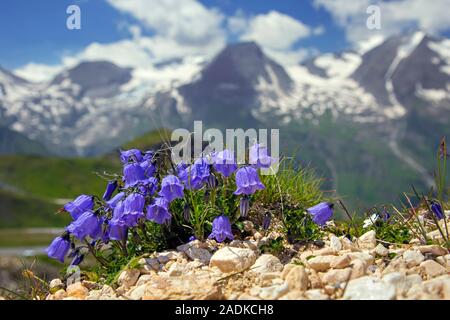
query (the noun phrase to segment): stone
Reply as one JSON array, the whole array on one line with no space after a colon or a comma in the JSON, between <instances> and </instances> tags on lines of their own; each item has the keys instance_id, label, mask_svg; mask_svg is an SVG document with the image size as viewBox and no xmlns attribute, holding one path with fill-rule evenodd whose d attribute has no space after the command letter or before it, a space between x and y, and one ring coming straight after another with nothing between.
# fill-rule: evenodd
<instances>
[{"instance_id":1,"label":"stone","mask_svg":"<svg viewBox=\"0 0 450 320\"><path fill-rule=\"evenodd\" d=\"M102 289L101 290L101 296L104 297L115 297L116 295L115 291L114 290L111 286L107 285L103 285Z\"/></svg>"},{"instance_id":2,"label":"stone","mask_svg":"<svg viewBox=\"0 0 450 320\"><path fill-rule=\"evenodd\" d=\"M252 271L259 273L275 272L283 270L283 266L278 258L270 254L264 254L259 257L251 268Z\"/></svg>"},{"instance_id":3,"label":"stone","mask_svg":"<svg viewBox=\"0 0 450 320\"><path fill-rule=\"evenodd\" d=\"M177 260L178 258L182 257L182 254L179 252L172 250L170 251L165 251L161 252L156 255L156 258L159 262L160 263L164 264L172 260L173 261Z\"/></svg>"},{"instance_id":4,"label":"stone","mask_svg":"<svg viewBox=\"0 0 450 320\"><path fill-rule=\"evenodd\" d=\"M269 273L264 273L260 274L260 278L259 276L261 286L264 287L272 285L274 279L278 279L282 281L282 279L280 279L281 273L279 272L267 272Z\"/></svg>"},{"instance_id":5,"label":"stone","mask_svg":"<svg viewBox=\"0 0 450 320\"><path fill-rule=\"evenodd\" d=\"M429 245L425 246L421 246L418 248L421 253L424 254L429 253L435 256L443 256L449 253L446 249L440 246L436 245Z\"/></svg>"},{"instance_id":6,"label":"stone","mask_svg":"<svg viewBox=\"0 0 450 320\"><path fill-rule=\"evenodd\" d=\"M376 237L376 233L374 230L370 230L358 238L357 243L358 247L362 249L366 249L370 250L375 248L377 244Z\"/></svg>"},{"instance_id":7,"label":"stone","mask_svg":"<svg viewBox=\"0 0 450 320\"><path fill-rule=\"evenodd\" d=\"M298 291L294 290L295 291L290 291L278 299L281 300L304 300L305 298L302 291Z\"/></svg>"},{"instance_id":8,"label":"stone","mask_svg":"<svg viewBox=\"0 0 450 320\"><path fill-rule=\"evenodd\" d=\"M179 277L159 277L154 279L145 285L145 291L142 300L220 300L224 298L221 287L216 284L216 280L210 277L203 275L184 275Z\"/></svg>"},{"instance_id":9,"label":"stone","mask_svg":"<svg viewBox=\"0 0 450 320\"><path fill-rule=\"evenodd\" d=\"M350 278L352 272L352 268L347 268L345 269L332 269L325 273L319 273L319 276L323 284L334 285L347 282Z\"/></svg>"},{"instance_id":10,"label":"stone","mask_svg":"<svg viewBox=\"0 0 450 320\"><path fill-rule=\"evenodd\" d=\"M289 290L305 291L308 287L308 276L306 272L304 267L300 266L296 266L292 268L291 268L289 272L285 278L287 285L288 283Z\"/></svg>"},{"instance_id":11,"label":"stone","mask_svg":"<svg viewBox=\"0 0 450 320\"><path fill-rule=\"evenodd\" d=\"M49 286L50 290L57 290L63 287L64 286L61 280L57 278L58 279L54 279L50 281Z\"/></svg>"},{"instance_id":12,"label":"stone","mask_svg":"<svg viewBox=\"0 0 450 320\"><path fill-rule=\"evenodd\" d=\"M227 273L232 272L240 272L248 268L254 264L256 260L256 255L254 251L250 249L242 248L225 247L218 250L211 258L210 263L210 267L216 266L223 272Z\"/></svg>"},{"instance_id":13,"label":"stone","mask_svg":"<svg viewBox=\"0 0 450 320\"><path fill-rule=\"evenodd\" d=\"M244 221L243 222L243 227L246 232L250 232L254 230L254 226L253 222L252 222L248 220Z\"/></svg>"},{"instance_id":14,"label":"stone","mask_svg":"<svg viewBox=\"0 0 450 320\"><path fill-rule=\"evenodd\" d=\"M308 260L307 263L310 268L314 270L319 272L321 271L325 271L329 269L331 265L331 263L335 257L333 256L328 255L324 256L317 256Z\"/></svg>"},{"instance_id":15,"label":"stone","mask_svg":"<svg viewBox=\"0 0 450 320\"><path fill-rule=\"evenodd\" d=\"M290 263L285 265L284 264L283 270L281 274L281 278L284 280L290 271L298 265L292 264L294 263Z\"/></svg>"},{"instance_id":16,"label":"stone","mask_svg":"<svg viewBox=\"0 0 450 320\"><path fill-rule=\"evenodd\" d=\"M384 257L388 256L389 252L389 251L384 245L380 244L379 244L375 247L374 252L375 254L379 256Z\"/></svg>"},{"instance_id":17,"label":"stone","mask_svg":"<svg viewBox=\"0 0 450 320\"><path fill-rule=\"evenodd\" d=\"M347 254L346 254L342 256L337 256L333 258L330 264L330 267L334 269L342 269L348 267L351 263L352 261L349 255Z\"/></svg>"},{"instance_id":18,"label":"stone","mask_svg":"<svg viewBox=\"0 0 450 320\"><path fill-rule=\"evenodd\" d=\"M353 251L360 251L360 250L351 240L346 237L342 237L341 240L342 246L343 244L343 249Z\"/></svg>"},{"instance_id":19,"label":"stone","mask_svg":"<svg viewBox=\"0 0 450 320\"><path fill-rule=\"evenodd\" d=\"M252 296L248 294L244 293L242 294L238 297L238 300L262 300L258 297Z\"/></svg>"},{"instance_id":20,"label":"stone","mask_svg":"<svg viewBox=\"0 0 450 320\"><path fill-rule=\"evenodd\" d=\"M305 297L310 300L329 300L329 296L324 293L321 289L311 289L313 290L309 290L304 293Z\"/></svg>"},{"instance_id":21,"label":"stone","mask_svg":"<svg viewBox=\"0 0 450 320\"><path fill-rule=\"evenodd\" d=\"M386 283L393 285L396 288L397 292L404 292L408 290L409 288L406 284L406 275L402 273L398 272L393 272L383 276L382 280Z\"/></svg>"},{"instance_id":22,"label":"stone","mask_svg":"<svg viewBox=\"0 0 450 320\"><path fill-rule=\"evenodd\" d=\"M140 271L136 269L128 269L121 272L118 279L118 284L123 287L125 288L129 288L135 285L140 275Z\"/></svg>"},{"instance_id":23,"label":"stone","mask_svg":"<svg viewBox=\"0 0 450 320\"><path fill-rule=\"evenodd\" d=\"M343 246L340 239L334 235L331 235L330 238L330 248L334 250L336 252L338 252L342 250Z\"/></svg>"},{"instance_id":24,"label":"stone","mask_svg":"<svg viewBox=\"0 0 450 320\"><path fill-rule=\"evenodd\" d=\"M332 255L336 255L337 252L333 249L329 247L326 247L318 250L314 250L312 253L313 256L323 256Z\"/></svg>"},{"instance_id":25,"label":"stone","mask_svg":"<svg viewBox=\"0 0 450 320\"><path fill-rule=\"evenodd\" d=\"M60 289L58 290L53 294L54 298L54 300L61 300L67 297L67 293L64 289Z\"/></svg>"},{"instance_id":26,"label":"stone","mask_svg":"<svg viewBox=\"0 0 450 320\"><path fill-rule=\"evenodd\" d=\"M141 300L145 293L146 285L147 284L143 284L138 286L137 286L130 291L127 295L131 300Z\"/></svg>"},{"instance_id":27,"label":"stone","mask_svg":"<svg viewBox=\"0 0 450 320\"><path fill-rule=\"evenodd\" d=\"M87 288L83 286L79 281L68 286L66 290L67 294L67 296L73 298L77 298L83 300L85 299L88 293L89 292Z\"/></svg>"},{"instance_id":28,"label":"stone","mask_svg":"<svg viewBox=\"0 0 450 320\"><path fill-rule=\"evenodd\" d=\"M395 298L396 294L396 289L394 285L385 282L378 278L369 276L365 276L357 279L351 280L348 284L344 293L343 299L356 300L391 300Z\"/></svg>"},{"instance_id":29,"label":"stone","mask_svg":"<svg viewBox=\"0 0 450 320\"><path fill-rule=\"evenodd\" d=\"M168 271L168 275L172 277L175 276L181 276L183 274L184 270L183 266L181 264L177 263L173 263L170 267Z\"/></svg>"},{"instance_id":30,"label":"stone","mask_svg":"<svg viewBox=\"0 0 450 320\"><path fill-rule=\"evenodd\" d=\"M433 260L429 260L422 262L420 265L421 268L427 276L433 278L447 273L447 272L446 268L445 268L435 261Z\"/></svg>"},{"instance_id":31,"label":"stone","mask_svg":"<svg viewBox=\"0 0 450 320\"><path fill-rule=\"evenodd\" d=\"M351 257L352 261L356 260L360 260L364 261L367 265L373 264L374 260L375 260L373 256L365 252L351 252L347 254Z\"/></svg>"},{"instance_id":32,"label":"stone","mask_svg":"<svg viewBox=\"0 0 450 320\"><path fill-rule=\"evenodd\" d=\"M282 283L284 284L271 286L269 287L261 288L260 292L259 293L259 297L265 300L275 300L285 294L289 291L289 288L287 283Z\"/></svg>"},{"instance_id":33,"label":"stone","mask_svg":"<svg viewBox=\"0 0 450 320\"><path fill-rule=\"evenodd\" d=\"M151 281L151 280L154 276L155 275L148 274L144 274L142 275L141 275L135 285L136 287L144 284L150 281Z\"/></svg>"},{"instance_id":34,"label":"stone","mask_svg":"<svg viewBox=\"0 0 450 320\"><path fill-rule=\"evenodd\" d=\"M208 265L210 260L212 255L211 255L210 251L203 247L203 244L197 240L177 247L177 250L187 255L190 259L194 260L198 260L202 263Z\"/></svg>"},{"instance_id":35,"label":"stone","mask_svg":"<svg viewBox=\"0 0 450 320\"><path fill-rule=\"evenodd\" d=\"M425 258L422 253L416 250L408 250L403 253L403 258L406 263L407 267L413 267L418 265L422 262L423 262Z\"/></svg>"}]
</instances>

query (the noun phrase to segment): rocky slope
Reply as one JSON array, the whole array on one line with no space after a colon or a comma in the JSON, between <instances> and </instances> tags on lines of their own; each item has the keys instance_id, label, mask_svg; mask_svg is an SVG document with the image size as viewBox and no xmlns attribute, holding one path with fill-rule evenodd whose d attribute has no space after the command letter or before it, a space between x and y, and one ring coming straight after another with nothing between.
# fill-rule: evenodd
<instances>
[{"instance_id":1,"label":"rocky slope","mask_svg":"<svg viewBox=\"0 0 450 320\"><path fill-rule=\"evenodd\" d=\"M377 240L374 231L370 231L353 240L330 234L322 241L307 245L286 245L280 254L261 253L260 248L280 235L274 232L264 235L254 229L252 223L247 220L244 227L254 235L243 241L234 241L228 244L219 244L214 241L201 242L196 240L180 246L175 250L152 254L139 260L136 268L122 271L113 286L85 281L77 282L66 286L59 278L50 282L52 294L47 295L48 300L88 300L105 299L121 300L186 299L291 300L305 299L316 300L339 299L372 299L376 300L411 299L450 299L450 255L448 250L436 245L420 245L416 239L405 245L390 245ZM438 239L439 235L435 230L429 232L429 236Z\"/></svg>"}]
</instances>

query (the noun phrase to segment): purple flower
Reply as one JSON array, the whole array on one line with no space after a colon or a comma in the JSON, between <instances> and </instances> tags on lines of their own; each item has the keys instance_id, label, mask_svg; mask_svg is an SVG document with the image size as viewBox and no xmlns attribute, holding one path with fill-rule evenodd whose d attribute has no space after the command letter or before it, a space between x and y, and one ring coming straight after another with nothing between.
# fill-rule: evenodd
<instances>
[{"instance_id":1,"label":"purple flower","mask_svg":"<svg viewBox=\"0 0 450 320\"><path fill-rule=\"evenodd\" d=\"M234 239L234 237L231 230L231 225L228 217L222 215L215 218L212 224L212 231L208 238L210 239L215 238L217 242L223 242L227 237L230 241Z\"/></svg>"},{"instance_id":2,"label":"purple flower","mask_svg":"<svg viewBox=\"0 0 450 320\"><path fill-rule=\"evenodd\" d=\"M105 192L102 198L104 199L102 200L108 201L111 199L112 195L116 189L118 184L116 180L112 181L109 181L106 188Z\"/></svg>"},{"instance_id":3,"label":"purple flower","mask_svg":"<svg viewBox=\"0 0 450 320\"><path fill-rule=\"evenodd\" d=\"M240 217L245 218L249 215L248 214L250 206L250 200L248 196L244 195L240 200Z\"/></svg>"},{"instance_id":4,"label":"purple flower","mask_svg":"<svg viewBox=\"0 0 450 320\"><path fill-rule=\"evenodd\" d=\"M215 159L214 168L219 172L225 177L229 177L231 174L237 170L237 165L235 161L233 152L232 152L228 150L224 150L216 154Z\"/></svg>"},{"instance_id":5,"label":"purple flower","mask_svg":"<svg viewBox=\"0 0 450 320\"><path fill-rule=\"evenodd\" d=\"M331 204L327 202L322 202L306 210L312 216L312 220L317 224L321 226L325 226L326 222L330 220L333 214L333 204Z\"/></svg>"},{"instance_id":6,"label":"purple flower","mask_svg":"<svg viewBox=\"0 0 450 320\"><path fill-rule=\"evenodd\" d=\"M183 217L186 222L189 222L190 220L191 215L190 208L188 204L185 204L184 208L183 209Z\"/></svg>"},{"instance_id":7,"label":"purple flower","mask_svg":"<svg viewBox=\"0 0 450 320\"><path fill-rule=\"evenodd\" d=\"M64 206L64 210L70 213L73 219L75 220L82 214L86 211L88 210L92 210L94 206L94 200L93 196L85 195L81 195L78 197L73 201L68 203Z\"/></svg>"},{"instance_id":8,"label":"purple flower","mask_svg":"<svg viewBox=\"0 0 450 320\"><path fill-rule=\"evenodd\" d=\"M437 219L437 220L441 220L445 218L444 217L443 211L441 205L437 202L433 201L431 205L431 209Z\"/></svg>"},{"instance_id":9,"label":"purple flower","mask_svg":"<svg viewBox=\"0 0 450 320\"><path fill-rule=\"evenodd\" d=\"M261 182L259 178L258 174L255 168L247 166L248 167L243 167L239 169L236 173L236 180L237 190L233 193L236 195L244 194L245 195L250 195L254 193L258 190L261 190L265 188Z\"/></svg>"},{"instance_id":10,"label":"purple flower","mask_svg":"<svg viewBox=\"0 0 450 320\"><path fill-rule=\"evenodd\" d=\"M143 214L145 203L145 197L140 194L132 193L123 201L123 207L124 205L122 218L125 223L128 227L133 227L137 225L139 219L144 216L144 212Z\"/></svg>"},{"instance_id":11,"label":"purple flower","mask_svg":"<svg viewBox=\"0 0 450 320\"><path fill-rule=\"evenodd\" d=\"M156 198L153 204L147 207L147 213L146 217L150 220L155 222L159 224L163 224L171 219L171 215L169 211L168 212L169 203L165 198L159 197L161 198Z\"/></svg>"},{"instance_id":12,"label":"purple flower","mask_svg":"<svg viewBox=\"0 0 450 320\"><path fill-rule=\"evenodd\" d=\"M161 190L158 194L163 197L169 202L173 201L174 199L183 198L183 192L184 188L180 181L176 176L172 175L169 175L164 178L163 179L161 185Z\"/></svg>"},{"instance_id":13,"label":"purple flower","mask_svg":"<svg viewBox=\"0 0 450 320\"><path fill-rule=\"evenodd\" d=\"M68 239L68 237L64 237L58 236L52 242L46 250L48 257L58 260L63 263L65 257L70 249L70 242Z\"/></svg>"},{"instance_id":14,"label":"purple flower","mask_svg":"<svg viewBox=\"0 0 450 320\"><path fill-rule=\"evenodd\" d=\"M109 239L114 240L121 241L125 239L127 235L128 231L128 228L123 220L114 218L108 222L109 232Z\"/></svg>"},{"instance_id":15,"label":"purple flower","mask_svg":"<svg viewBox=\"0 0 450 320\"><path fill-rule=\"evenodd\" d=\"M115 195L112 199L106 202L109 208L114 209L118 203L118 202L122 200L125 195L125 193L123 192L121 192Z\"/></svg>"},{"instance_id":16,"label":"purple flower","mask_svg":"<svg viewBox=\"0 0 450 320\"><path fill-rule=\"evenodd\" d=\"M70 264L70 266L76 266L80 264L84 259L84 255L79 253L77 253L72 260Z\"/></svg>"},{"instance_id":17,"label":"purple flower","mask_svg":"<svg viewBox=\"0 0 450 320\"><path fill-rule=\"evenodd\" d=\"M269 168L275 161L275 159L269 156L268 153L267 147L263 146L260 144L255 144L250 148L249 153L249 162L251 165L255 165L256 168Z\"/></svg>"},{"instance_id":18,"label":"purple flower","mask_svg":"<svg viewBox=\"0 0 450 320\"><path fill-rule=\"evenodd\" d=\"M192 190L200 189L203 185L203 184L208 182L210 175L210 165L208 159L203 157L196 160L193 165L192 165L186 169L188 175L185 182L183 181L187 189L194 189Z\"/></svg>"},{"instance_id":19,"label":"purple flower","mask_svg":"<svg viewBox=\"0 0 450 320\"><path fill-rule=\"evenodd\" d=\"M76 220L71 223L66 229L70 233L80 240L83 240L86 236L90 236L93 239L97 239L101 236L102 226L103 220L91 211L86 211Z\"/></svg>"},{"instance_id":20,"label":"purple flower","mask_svg":"<svg viewBox=\"0 0 450 320\"><path fill-rule=\"evenodd\" d=\"M146 160L152 160L154 156L155 152L154 154L154 151L150 151L152 150L148 151L145 151L144 154L143 158L144 162Z\"/></svg>"},{"instance_id":21,"label":"purple flower","mask_svg":"<svg viewBox=\"0 0 450 320\"><path fill-rule=\"evenodd\" d=\"M125 164L123 171L123 175L125 183L125 188L133 187L143 180L145 180L144 169L138 164L135 163Z\"/></svg>"},{"instance_id":22,"label":"purple flower","mask_svg":"<svg viewBox=\"0 0 450 320\"><path fill-rule=\"evenodd\" d=\"M139 188L140 191L145 195L151 196L152 195L155 193L158 186L158 180L154 177L150 177L142 182Z\"/></svg>"},{"instance_id":23,"label":"purple flower","mask_svg":"<svg viewBox=\"0 0 450 320\"><path fill-rule=\"evenodd\" d=\"M137 162L138 163L142 161L143 159L143 157L141 151L137 149L132 149L128 150L119 152L121 153L120 158L122 163L125 164L129 163L131 161Z\"/></svg>"},{"instance_id":24,"label":"purple flower","mask_svg":"<svg viewBox=\"0 0 450 320\"><path fill-rule=\"evenodd\" d=\"M153 176L154 175L156 171L156 167L152 164L151 160L145 160L139 164L140 166L143 170L145 177L149 178Z\"/></svg>"}]
</instances>

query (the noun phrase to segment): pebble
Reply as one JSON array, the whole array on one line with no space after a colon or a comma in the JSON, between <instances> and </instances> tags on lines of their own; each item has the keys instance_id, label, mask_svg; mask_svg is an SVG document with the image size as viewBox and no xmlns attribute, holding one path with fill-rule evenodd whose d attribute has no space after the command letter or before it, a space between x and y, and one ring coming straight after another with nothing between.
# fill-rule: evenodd
<instances>
[{"instance_id":1,"label":"pebble","mask_svg":"<svg viewBox=\"0 0 450 320\"><path fill-rule=\"evenodd\" d=\"M83 286L79 281L68 286L66 290L67 294L68 297L73 298L77 298L83 300L85 299L89 291L86 287Z\"/></svg>"},{"instance_id":2,"label":"pebble","mask_svg":"<svg viewBox=\"0 0 450 320\"><path fill-rule=\"evenodd\" d=\"M389 251L384 245L380 244L379 244L375 247L374 252L375 254L382 257L388 256L389 252Z\"/></svg>"},{"instance_id":3,"label":"pebble","mask_svg":"<svg viewBox=\"0 0 450 320\"><path fill-rule=\"evenodd\" d=\"M429 260L422 262L420 265L421 269L425 272L425 274L432 278L441 275L446 274L447 272L446 268L445 268L435 261L433 260Z\"/></svg>"},{"instance_id":4,"label":"pebble","mask_svg":"<svg viewBox=\"0 0 450 320\"><path fill-rule=\"evenodd\" d=\"M321 289L311 289L313 290L309 290L304 293L305 297L310 300L329 300L329 296L324 293Z\"/></svg>"},{"instance_id":5,"label":"pebble","mask_svg":"<svg viewBox=\"0 0 450 320\"><path fill-rule=\"evenodd\" d=\"M308 288L308 276L306 272L304 267L300 266L296 266L292 268L291 268L285 279L288 285L289 289L289 290L293 290L304 291Z\"/></svg>"},{"instance_id":6,"label":"pebble","mask_svg":"<svg viewBox=\"0 0 450 320\"><path fill-rule=\"evenodd\" d=\"M330 238L330 248L337 252L341 251L343 247L340 239L334 235L331 235Z\"/></svg>"},{"instance_id":7,"label":"pebble","mask_svg":"<svg viewBox=\"0 0 450 320\"><path fill-rule=\"evenodd\" d=\"M140 271L136 269L129 269L122 271L118 279L118 284L124 288L129 288L135 285L140 275Z\"/></svg>"},{"instance_id":8,"label":"pebble","mask_svg":"<svg viewBox=\"0 0 450 320\"><path fill-rule=\"evenodd\" d=\"M391 300L395 298L396 294L396 289L394 285L385 282L375 277L365 276L360 278L352 280L347 285L343 298L353 300Z\"/></svg>"},{"instance_id":9,"label":"pebble","mask_svg":"<svg viewBox=\"0 0 450 320\"><path fill-rule=\"evenodd\" d=\"M374 230L370 230L358 238L357 245L362 249L369 249L367 250L373 249L375 248L377 244L376 237L376 233Z\"/></svg>"},{"instance_id":10,"label":"pebble","mask_svg":"<svg viewBox=\"0 0 450 320\"><path fill-rule=\"evenodd\" d=\"M332 285L343 283L347 282L349 280L352 273L352 269L351 268L348 268L344 269L332 269L325 273L319 273L319 276L322 282L322 283Z\"/></svg>"},{"instance_id":11,"label":"pebble","mask_svg":"<svg viewBox=\"0 0 450 320\"><path fill-rule=\"evenodd\" d=\"M425 258L422 253L416 250L408 250L403 253L403 258L407 265L407 267L413 267L418 265L425 260Z\"/></svg>"},{"instance_id":12,"label":"pebble","mask_svg":"<svg viewBox=\"0 0 450 320\"><path fill-rule=\"evenodd\" d=\"M210 267L216 266L223 272L227 273L232 272L239 272L244 270L248 268L254 264L256 260L256 255L253 250L244 248L225 247L218 250L211 258L210 263Z\"/></svg>"},{"instance_id":13,"label":"pebble","mask_svg":"<svg viewBox=\"0 0 450 320\"><path fill-rule=\"evenodd\" d=\"M275 272L283 270L283 266L278 258L270 254L264 254L259 257L251 268L252 271L259 273Z\"/></svg>"}]
</instances>

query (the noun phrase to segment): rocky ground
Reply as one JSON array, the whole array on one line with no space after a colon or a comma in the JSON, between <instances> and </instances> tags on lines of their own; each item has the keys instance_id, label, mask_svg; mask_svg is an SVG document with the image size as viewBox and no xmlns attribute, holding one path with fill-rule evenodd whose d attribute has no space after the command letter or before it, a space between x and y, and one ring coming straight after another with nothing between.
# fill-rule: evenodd
<instances>
[{"instance_id":1,"label":"rocky ground","mask_svg":"<svg viewBox=\"0 0 450 320\"><path fill-rule=\"evenodd\" d=\"M253 229L251 222L247 222L246 227L253 231L253 236L243 241L236 240L227 244L220 244L210 240L203 242L196 240L180 246L175 250L156 253L139 260L139 267L122 271L116 283L111 286L85 281L78 282L67 286L59 279L51 281L50 286L53 293L47 296L48 300L73 299L91 300L100 299L138 300L165 299L236 299L240 300L303 299L325 300L330 299L450 299L450 255L448 250L437 245L422 245L413 243L406 245L391 245L377 241L374 231L369 231L353 241L330 234L322 241L311 244L293 246L289 245L277 256L272 254L260 253L261 246L277 236L274 232L265 236Z\"/></svg>"}]
</instances>

